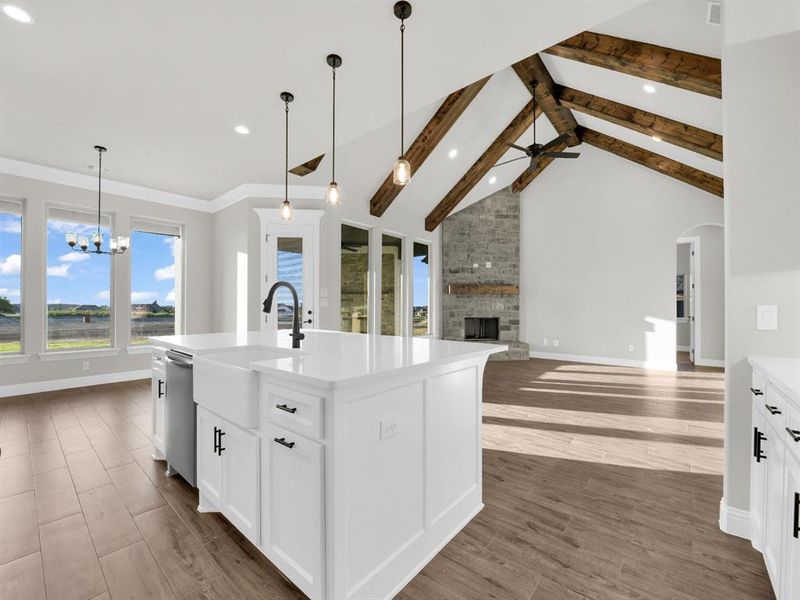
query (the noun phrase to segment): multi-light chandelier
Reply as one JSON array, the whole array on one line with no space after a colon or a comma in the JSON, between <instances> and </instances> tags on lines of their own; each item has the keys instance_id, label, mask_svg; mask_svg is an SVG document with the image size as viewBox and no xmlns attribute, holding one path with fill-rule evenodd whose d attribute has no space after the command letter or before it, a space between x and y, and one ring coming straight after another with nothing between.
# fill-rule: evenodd
<instances>
[{"instance_id":1,"label":"multi-light chandelier","mask_svg":"<svg viewBox=\"0 0 800 600\"><path fill-rule=\"evenodd\" d=\"M74 250L79 252L101 254L114 255L123 254L130 246L130 241L128 237L120 236L109 239L109 250L102 250L103 238L101 230L101 210L102 176L102 155L107 149L99 144L93 147L98 153L98 208L97 212L98 218L97 229L91 236L91 244L95 246L95 250L89 250L90 240L84 236L79 237L76 232L68 232L65 236L67 244Z\"/></svg>"}]
</instances>

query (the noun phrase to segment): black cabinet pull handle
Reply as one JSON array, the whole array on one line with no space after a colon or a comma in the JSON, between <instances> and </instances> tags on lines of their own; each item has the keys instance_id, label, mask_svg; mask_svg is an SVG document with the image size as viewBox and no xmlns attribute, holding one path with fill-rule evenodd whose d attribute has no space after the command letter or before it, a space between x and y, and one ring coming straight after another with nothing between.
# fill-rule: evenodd
<instances>
[{"instance_id":1,"label":"black cabinet pull handle","mask_svg":"<svg viewBox=\"0 0 800 600\"><path fill-rule=\"evenodd\" d=\"M795 492L794 497L794 510L793 533L793 537L796 539L800 538L800 493Z\"/></svg>"},{"instance_id":2,"label":"black cabinet pull handle","mask_svg":"<svg viewBox=\"0 0 800 600\"><path fill-rule=\"evenodd\" d=\"M763 395L763 391L760 390L752 387L751 386L750 390L754 396L759 396Z\"/></svg>"},{"instance_id":3,"label":"black cabinet pull handle","mask_svg":"<svg viewBox=\"0 0 800 600\"><path fill-rule=\"evenodd\" d=\"M786 430L789 435L793 440L795 442L800 442L800 430L794 430L786 426Z\"/></svg>"},{"instance_id":4,"label":"black cabinet pull handle","mask_svg":"<svg viewBox=\"0 0 800 600\"><path fill-rule=\"evenodd\" d=\"M218 435L219 439L218 450L218 455L221 456L222 452L226 450L226 448L222 446L222 436L226 433L220 429Z\"/></svg>"},{"instance_id":5,"label":"black cabinet pull handle","mask_svg":"<svg viewBox=\"0 0 800 600\"><path fill-rule=\"evenodd\" d=\"M289 408L287 404L277 404L276 407L277 408L283 411L294 414L297 410L297 408L295 407L290 407Z\"/></svg>"},{"instance_id":6,"label":"black cabinet pull handle","mask_svg":"<svg viewBox=\"0 0 800 600\"><path fill-rule=\"evenodd\" d=\"M753 432L753 454L752 454L754 458L758 458L759 450L759 443L760 435L757 427L754 427Z\"/></svg>"},{"instance_id":7,"label":"black cabinet pull handle","mask_svg":"<svg viewBox=\"0 0 800 600\"><path fill-rule=\"evenodd\" d=\"M762 447L761 443L764 441L767 441L767 436L760 432L759 431L758 454L757 459L759 463L762 459L764 460L768 459L766 453L762 452Z\"/></svg>"},{"instance_id":8,"label":"black cabinet pull handle","mask_svg":"<svg viewBox=\"0 0 800 600\"><path fill-rule=\"evenodd\" d=\"M295 442L287 442L284 437L280 437L282 438L274 438L274 441L286 447L291 449L295 446Z\"/></svg>"},{"instance_id":9,"label":"black cabinet pull handle","mask_svg":"<svg viewBox=\"0 0 800 600\"><path fill-rule=\"evenodd\" d=\"M159 379L158 382L158 398L160 398L164 396L164 392L162 389L164 382L164 381Z\"/></svg>"},{"instance_id":10,"label":"black cabinet pull handle","mask_svg":"<svg viewBox=\"0 0 800 600\"><path fill-rule=\"evenodd\" d=\"M761 462L761 460L767 458L766 454L762 453L761 443L767 439L765 435L759 431L756 426L754 429L754 450L753 455L756 459L757 462Z\"/></svg>"},{"instance_id":11,"label":"black cabinet pull handle","mask_svg":"<svg viewBox=\"0 0 800 600\"><path fill-rule=\"evenodd\" d=\"M219 436L220 430L219 428L215 426L214 429L214 453L218 453L220 443Z\"/></svg>"},{"instance_id":12,"label":"black cabinet pull handle","mask_svg":"<svg viewBox=\"0 0 800 600\"><path fill-rule=\"evenodd\" d=\"M765 404L765 408L773 415L782 414L780 409L778 409L778 407Z\"/></svg>"}]
</instances>

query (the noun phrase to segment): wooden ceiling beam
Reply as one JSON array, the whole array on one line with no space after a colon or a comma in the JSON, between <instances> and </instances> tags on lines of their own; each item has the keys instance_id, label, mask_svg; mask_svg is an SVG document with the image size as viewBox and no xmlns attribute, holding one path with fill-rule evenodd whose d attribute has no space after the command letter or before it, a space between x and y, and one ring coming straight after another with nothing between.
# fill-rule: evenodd
<instances>
[{"instance_id":1,"label":"wooden ceiling beam","mask_svg":"<svg viewBox=\"0 0 800 600\"><path fill-rule=\"evenodd\" d=\"M656 136L662 140L719 161L723 161L723 139L721 135L643 110L568 87L557 86L555 92L557 99L564 106L627 128L651 137Z\"/></svg>"},{"instance_id":2,"label":"wooden ceiling beam","mask_svg":"<svg viewBox=\"0 0 800 600\"><path fill-rule=\"evenodd\" d=\"M500 134L446 195L427 216L425 222L426 231L434 231L464 198L469 192L503 156L508 149L508 144L516 142L533 123L533 119L538 117L541 113L541 108L536 105L536 116L533 115L534 107L534 102L532 98L505 128Z\"/></svg>"},{"instance_id":3,"label":"wooden ceiling beam","mask_svg":"<svg viewBox=\"0 0 800 600\"><path fill-rule=\"evenodd\" d=\"M295 175L301 176L305 176L309 174L315 172L325 155L322 154L293 168L288 171Z\"/></svg>"},{"instance_id":4,"label":"wooden ceiling beam","mask_svg":"<svg viewBox=\"0 0 800 600\"><path fill-rule=\"evenodd\" d=\"M719 59L654 45L593 32L585 31L543 51L549 54L613 70L714 97L721 98L721 63Z\"/></svg>"},{"instance_id":5,"label":"wooden ceiling beam","mask_svg":"<svg viewBox=\"0 0 800 600\"><path fill-rule=\"evenodd\" d=\"M561 105L554 93L556 86L541 58L537 53L512 65L514 71L535 98L537 103L560 135L570 134L566 144L573 147L581 142L575 132L578 125L570 110ZM534 88L533 81L539 82Z\"/></svg>"},{"instance_id":6,"label":"wooden ceiling beam","mask_svg":"<svg viewBox=\"0 0 800 600\"><path fill-rule=\"evenodd\" d=\"M531 170L527 169L512 183L511 188L513 192L518 193L522 192L545 168L553 162L554 158L543 157L538 160L537 167ZM561 152L565 150L567 146L565 142L551 149L552 152Z\"/></svg>"},{"instance_id":7,"label":"wooden ceiling beam","mask_svg":"<svg viewBox=\"0 0 800 600\"><path fill-rule=\"evenodd\" d=\"M434 149L482 89L491 76L488 76L452 93L448 96L405 153L405 158L410 162L412 175L418 170ZM403 186L394 185L391 171L370 200L370 215L381 217L402 190Z\"/></svg>"},{"instance_id":8,"label":"wooden ceiling beam","mask_svg":"<svg viewBox=\"0 0 800 600\"><path fill-rule=\"evenodd\" d=\"M599 132L593 130L580 127L578 133L583 142L622 157L715 195L723 198L723 179L716 176L679 162Z\"/></svg>"}]
</instances>

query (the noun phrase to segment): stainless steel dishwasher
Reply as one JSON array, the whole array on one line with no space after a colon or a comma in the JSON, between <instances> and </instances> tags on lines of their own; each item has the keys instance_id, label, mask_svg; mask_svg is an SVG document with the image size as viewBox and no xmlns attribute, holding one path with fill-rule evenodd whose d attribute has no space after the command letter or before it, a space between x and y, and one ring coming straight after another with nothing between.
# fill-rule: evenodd
<instances>
[{"instance_id":1,"label":"stainless steel dishwasher","mask_svg":"<svg viewBox=\"0 0 800 600\"><path fill-rule=\"evenodd\" d=\"M172 475L177 471L191 486L196 487L196 406L193 400L193 355L175 350L168 350L166 354L166 392L165 429L165 456L167 463L167 475Z\"/></svg>"}]
</instances>

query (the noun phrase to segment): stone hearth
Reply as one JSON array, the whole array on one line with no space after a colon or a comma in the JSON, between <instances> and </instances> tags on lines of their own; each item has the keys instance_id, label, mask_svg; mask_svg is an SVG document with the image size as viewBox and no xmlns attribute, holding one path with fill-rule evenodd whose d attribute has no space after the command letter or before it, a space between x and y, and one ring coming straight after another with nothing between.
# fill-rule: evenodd
<instances>
[{"instance_id":1,"label":"stone hearth","mask_svg":"<svg viewBox=\"0 0 800 600\"><path fill-rule=\"evenodd\" d=\"M498 318L498 342L509 345L509 351L491 356L496 360L527 360L529 356L529 345L519 340L520 197L506 188L446 218L442 226L442 279L443 339L465 340L465 318ZM475 343L493 343L489 340L468 339Z\"/></svg>"}]
</instances>

